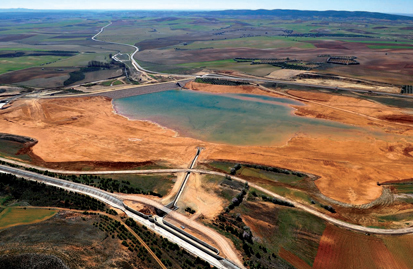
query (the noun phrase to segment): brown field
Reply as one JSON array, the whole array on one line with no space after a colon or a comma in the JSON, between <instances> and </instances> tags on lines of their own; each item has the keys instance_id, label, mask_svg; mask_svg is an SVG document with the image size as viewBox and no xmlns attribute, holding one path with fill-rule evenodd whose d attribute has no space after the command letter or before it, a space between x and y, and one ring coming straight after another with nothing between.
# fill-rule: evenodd
<instances>
[{"instance_id":1,"label":"brown field","mask_svg":"<svg viewBox=\"0 0 413 269\"><path fill-rule=\"evenodd\" d=\"M350 49L346 47L344 42L330 41L318 41L312 43L318 48L328 49L337 50L348 50Z\"/></svg>"},{"instance_id":2,"label":"brown field","mask_svg":"<svg viewBox=\"0 0 413 269\"><path fill-rule=\"evenodd\" d=\"M407 267L412 268L413 266L413 256L411 255L413 252L413 236L411 235L406 235L404 236L400 236L382 237L382 239L387 248L393 255L396 260L401 263L404 263Z\"/></svg>"},{"instance_id":3,"label":"brown field","mask_svg":"<svg viewBox=\"0 0 413 269\"><path fill-rule=\"evenodd\" d=\"M6 35L2 37L0 37L0 42L3 42L16 41L28 38L34 36L34 34L20 34L16 35L17 34L13 35Z\"/></svg>"},{"instance_id":4,"label":"brown field","mask_svg":"<svg viewBox=\"0 0 413 269\"><path fill-rule=\"evenodd\" d=\"M316 55L327 54L337 56L349 55L349 52L356 57L360 65L340 66L342 65L330 65L314 72L333 74L360 79L365 79L380 82L394 84L398 86L411 83L411 77L413 74L413 70L404 68L407 64L411 64L410 55L412 51L404 49L395 49L377 50L367 47L370 45L382 45L379 43L362 43L338 41L317 41L305 41L314 45L316 49L284 48L271 48L267 49L249 48L229 48L197 50L189 50L157 49L153 48L139 52L136 56L137 60L163 65L170 66L177 64L232 59L237 57L256 58L289 58L315 62L324 61ZM403 46L403 44L395 44L395 45Z\"/></svg>"},{"instance_id":5,"label":"brown field","mask_svg":"<svg viewBox=\"0 0 413 269\"><path fill-rule=\"evenodd\" d=\"M281 248L279 254L281 258L282 258L298 269L311 269L312 267L298 257L294 254L293 253L288 251L283 248Z\"/></svg>"},{"instance_id":6,"label":"brown field","mask_svg":"<svg viewBox=\"0 0 413 269\"><path fill-rule=\"evenodd\" d=\"M393 251L386 247L382 240L376 237L351 232L328 224L322 236L316 258L314 262L313 268L369 268L387 268L391 269L402 268L410 268L411 264L407 265L400 259L396 256L397 251Z\"/></svg>"},{"instance_id":7,"label":"brown field","mask_svg":"<svg viewBox=\"0 0 413 269\"><path fill-rule=\"evenodd\" d=\"M161 50L147 50L140 52L137 56L138 61L139 60L169 65L186 63L191 62L197 62L212 61L230 59L240 57L255 58L259 58L264 56L270 58L276 58L279 50L269 49L238 48L226 48L224 49L206 49L201 51L197 50L174 50L170 49L166 50L165 49Z\"/></svg>"},{"instance_id":8,"label":"brown field","mask_svg":"<svg viewBox=\"0 0 413 269\"><path fill-rule=\"evenodd\" d=\"M57 71L58 68L44 68L44 70L39 67L30 68L0 75L0 84L8 84L19 83L36 79L45 79L57 77L62 76L68 76L68 72L69 73L78 69L76 68L66 68L62 71Z\"/></svg>"},{"instance_id":9,"label":"brown field","mask_svg":"<svg viewBox=\"0 0 413 269\"><path fill-rule=\"evenodd\" d=\"M134 162L161 161L168 162L175 167L186 167L192 158L197 146L205 147L199 160L228 160L282 167L314 174L321 177L315 183L322 193L336 200L348 203L359 204L371 202L381 195L382 187L375 182L395 181L413 177L413 172L410 168L413 163L412 157L405 150L412 147L411 139L412 127L364 116L401 115L402 111L372 102L320 93L314 93L304 97L319 101L298 108L297 115L328 119L369 128L383 133L383 136L362 136L356 131L352 137L335 137L330 135L315 137L311 137L304 134L295 134L285 145L277 147L237 146L209 143L178 135L173 131L148 122L140 121L130 121L123 117L113 113L110 99L99 97L72 98L53 100L24 100L16 102L11 109L1 111L0 129L6 133L17 134L36 138L40 142L31 149L42 161L51 163L64 162ZM239 92L261 94L269 94L258 89L238 87L205 86L192 83L188 86L205 91ZM295 95L307 93L291 91ZM142 141L130 141L136 137Z\"/></svg>"},{"instance_id":10,"label":"brown field","mask_svg":"<svg viewBox=\"0 0 413 269\"><path fill-rule=\"evenodd\" d=\"M215 218L224 208L225 201L213 191L219 187L216 182L206 182L203 175L197 174L192 174L188 180L186 187L183 192L177 205L182 213L185 213L185 208L190 207L197 212L190 218L196 218L201 215L206 218L211 219Z\"/></svg>"},{"instance_id":11,"label":"brown field","mask_svg":"<svg viewBox=\"0 0 413 269\"><path fill-rule=\"evenodd\" d=\"M131 253L128 249L121 245L122 241L116 238L114 239L91 224L100 219L96 216L87 216L77 213L68 211L64 211L47 220L39 223L29 225L12 227L2 230L0 234L2 245L0 249L0 255L12 255L28 253L33 253L51 255L60 259L70 268L137 268L141 269L148 268L154 268L154 265L151 266L139 259L136 254Z\"/></svg>"}]
</instances>

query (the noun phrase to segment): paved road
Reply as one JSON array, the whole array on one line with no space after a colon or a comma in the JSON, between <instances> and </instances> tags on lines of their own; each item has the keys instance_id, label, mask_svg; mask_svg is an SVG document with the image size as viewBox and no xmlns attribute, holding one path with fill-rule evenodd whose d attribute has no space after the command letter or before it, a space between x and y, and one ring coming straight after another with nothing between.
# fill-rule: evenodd
<instances>
[{"instance_id":1,"label":"paved road","mask_svg":"<svg viewBox=\"0 0 413 269\"><path fill-rule=\"evenodd\" d=\"M413 98L413 95L408 95L391 93L375 91L362 90L356 89L337 87L318 85L302 83L291 81L276 80L261 78L250 78L230 76L221 75L213 74L207 74L199 77L204 78L209 78L224 79L237 81L256 82L267 82L283 84L289 85L293 85L319 88L331 90L338 90L355 92L362 93L374 93L374 94L406 98Z\"/></svg>"},{"instance_id":2,"label":"paved road","mask_svg":"<svg viewBox=\"0 0 413 269\"><path fill-rule=\"evenodd\" d=\"M159 227L154 225L148 220L146 220L136 215L125 208L123 204L123 201L120 195L115 195L91 186L81 184L59 179L12 167L0 165L0 172L5 172L31 180L33 180L70 191L87 195L95 198L101 201L125 212L129 216L143 225L165 237L184 248L195 255L207 261L211 264L218 268L233 268L233 266L229 266L224 264L211 255L189 243L175 236L169 232ZM159 206L156 202L146 198L141 197L140 201L147 204L157 207ZM242 268L242 263L240 263L240 268ZM223 236L219 235L217 236L220 238ZM236 257L235 252L233 255ZM232 252L234 251L230 248Z\"/></svg>"},{"instance_id":3,"label":"paved road","mask_svg":"<svg viewBox=\"0 0 413 269\"><path fill-rule=\"evenodd\" d=\"M409 124L402 123L396 122L392 122L378 118L374 117L364 114L346 109L341 108L325 104L325 103L318 102L316 101L310 100L300 97L295 96L284 92L271 89L267 88L263 86L259 86L259 88L265 91L276 94L285 96L288 98L304 102L311 103L330 108L336 110L341 111L352 114L367 118L374 121L379 121L384 122L388 124L398 125L403 126L412 127L413 125Z\"/></svg>"},{"instance_id":4,"label":"paved road","mask_svg":"<svg viewBox=\"0 0 413 269\"><path fill-rule=\"evenodd\" d=\"M251 78L232 76L213 74L207 74L199 77L208 78L226 79L230 80L252 82L265 82L278 83L282 84L303 86L310 87L314 87L331 90L338 90L355 92L362 93L372 93L380 95L405 98L409 98L413 99L413 95L407 95L391 93L384 92L363 90L347 88L318 85L302 83L291 81L275 80L263 78ZM92 37L93 40L100 42L111 44L123 45L131 47L135 49L131 56L131 61L133 65L137 71L141 71L152 74L160 74L164 75L185 77L192 78L196 77L193 75L189 75L169 74L153 71L142 68L139 64L134 58L135 54L140 51L137 46L127 44L112 42L108 42L96 39L96 37L102 33L106 27L110 26L112 23L111 21L109 24L101 28L101 29L97 34Z\"/></svg>"},{"instance_id":5,"label":"paved road","mask_svg":"<svg viewBox=\"0 0 413 269\"><path fill-rule=\"evenodd\" d=\"M205 226L193 220L189 219L185 216L175 211L169 210L168 213L168 217L179 221L185 224L186 227L190 227L194 230L197 230L207 235L215 244L228 259L237 263L241 265L242 263L226 239L216 231ZM158 202L145 197L141 196L126 194L117 194L117 197L123 199L127 200L136 201L140 203L152 206L156 208L163 208L164 206Z\"/></svg>"},{"instance_id":6,"label":"paved road","mask_svg":"<svg viewBox=\"0 0 413 269\"><path fill-rule=\"evenodd\" d=\"M364 227L364 226L352 224L336 219L326 214L320 212L306 205L294 201L274 193L255 184L248 182L249 186L257 189L275 198L292 203L296 207L336 225L352 230L362 232L375 234L392 235L400 235L413 233L413 227L400 229L384 229ZM93 175L116 174L150 174L169 173L190 172L195 173L216 175L224 177L228 175L234 180L244 183L248 181L241 178L224 173L213 171L197 169L164 169L142 170L105 171L87 171L83 172L79 171L68 171L49 169L34 167L35 168L43 171L47 170L54 173L69 174L81 175L82 174ZM33 166L25 164L26 167L33 167ZM9 160L2 158L0 160L10 161ZM18 164L20 163L13 161L13 163Z\"/></svg>"},{"instance_id":7,"label":"paved road","mask_svg":"<svg viewBox=\"0 0 413 269\"><path fill-rule=\"evenodd\" d=\"M121 45L128 46L134 48L134 52L130 55L131 62L134 68L138 71L145 72L151 74L174 75L176 74L169 74L153 71L146 69L139 65L139 63L134 59L135 53L139 52L139 48L136 46L128 44L114 42L110 42L101 40L98 40L97 37L108 27L113 23L111 21L109 24L101 28L101 29L97 34L92 37L92 40L99 42L111 44ZM192 75L175 75L177 76L182 77L194 78L196 76ZM117 58L111 57L115 60L117 60Z\"/></svg>"},{"instance_id":8,"label":"paved road","mask_svg":"<svg viewBox=\"0 0 413 269\"><path fill-rule=\"evenodd\" d=\"M332 90L339 90L356 92L363 93L374 93L374 94L406 98L413 98L413 96L375 91L362 90L327 86L301 83L290 81L275 80L262 78L250 78L231 76L212 74L208 74L200 77L209 78L217 78L233 80L239 81L256 82L268 82L285 84L290 85L294 85L320 88ZM101 42L112 44L123 45L131 47L136 50L131 54L131 61L133 65L137 71L142 71L151 74L161 74L175 76L183 76L176 74L166 74L154 71L149 70L142 68L139 64L134 58L135 54L139 52L139 48L133 45L126 44L113 42L108 42L96 39L96 37L102 33L106 27L110 26L112 23L111 21L109 24L101 28L101 29L92 39L96 41ZM185 76L194 78L195 76L191 75Z\"/></svg>"}]
</instances>

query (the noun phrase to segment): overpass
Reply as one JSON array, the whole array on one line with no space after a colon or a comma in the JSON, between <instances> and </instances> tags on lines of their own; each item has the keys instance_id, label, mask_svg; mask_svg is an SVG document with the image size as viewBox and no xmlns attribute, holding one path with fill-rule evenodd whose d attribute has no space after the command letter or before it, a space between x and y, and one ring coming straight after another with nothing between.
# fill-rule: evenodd
<instances>
[{"instance_id":1,"label":"overpass","mask_svg":"<svg viewBox=\"0 0 413 269\"><path fill-rule=\"evenodd\" d=\"M124 211L127 215L148 228L184 248L191 253L201 258L217 268L223 269L227 268L232 269L239 269L240 267L218 255L219 251L201 240L184 232L179 232L180 229L169 223L166 225L160 220L155 221L155 218L143 214L126 206L121 199L112 194L94 187L51 177L20 169L2 165L0 165L0 172L12 174L26 179L43 183L52 186L64 189L70 191L90 196L120 210Z\"/></svg>"}]
</instances>

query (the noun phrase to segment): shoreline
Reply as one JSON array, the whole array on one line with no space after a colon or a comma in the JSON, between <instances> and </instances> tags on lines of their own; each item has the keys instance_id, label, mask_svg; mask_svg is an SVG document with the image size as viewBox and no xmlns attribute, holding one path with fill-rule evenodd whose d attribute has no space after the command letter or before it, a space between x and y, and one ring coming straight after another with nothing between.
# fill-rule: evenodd
<instances>
[{"instance_id":1,"label":"shoreline","mask_svg":"<svg viewBox=\"0 0 413 269\"><path fill-rule=\"evenodd\" d=\"M404 153L412 144L394 140L387 142L379 139L373 140L364 139L361 135L348 136L350 139L334 139L334 143L326 134L314 137L299 134L292 137L282 146L241 146L211 143L187 137L174 137L177 132L154 123L130 119L115 112L111 99L103 97L84 97L80 98L40 99L29 99L19 100L17 105L1 113L0 127L3 132L30 137L40 140L32 151L46 162L56 163L61 162L168 162L173 167L184 168L192 159L197 146L205 148L200 156L200 161L229 159L234 162L254 163L300 171L321 176L315 183L322 194L340 202L355 204L366 204L376 199L382 194L382 187L376 185L377 181L401 180L413 177L412 171L413 159ZM134 138L143 140L139 142L128 140Z\"/></svg>"},{"instance_id":2,"label":"shoreline","mask_svg":"<svg viewBox=\"0 0 413 269\"><path fill-rule=\"evenodd\" d=\"M124 115L116 110L116 107L113 101L116 100L111 98L112 112L114 115L123 117L129 121L136 122L136 121L140 122L144 122L149 123L158 127L164 130L166 130L171 131L175 133L174 137L183 137L181 136L180 136L178 131L175 130L162 125L156 122L150 121L152 120L146 120L134 119L127 117L129 116Z\"/></svg>"}]
</instances>

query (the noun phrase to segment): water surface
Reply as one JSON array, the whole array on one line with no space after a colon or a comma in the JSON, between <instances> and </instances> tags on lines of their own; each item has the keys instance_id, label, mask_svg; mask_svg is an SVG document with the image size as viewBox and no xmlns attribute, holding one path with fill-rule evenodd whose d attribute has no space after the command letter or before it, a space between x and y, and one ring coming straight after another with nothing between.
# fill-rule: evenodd
<instances>
[{"instance_id":1,"label":"water surface","mask_svg":"<svg viewBox=\"0 0 413 269\"><path fill-rule=\"evenodd\" d=\"M243 145L271 145L283 143L296 133L302 133L311 135L328 134L345 135L359 128L326 120L300 117L293 114L293 109L288 105L302 105L302 103L288 99L246 94L214 94L182 90L167 91L123 98L113 100L115 110L120 114L132 119L143 120L149 120L177 131L182 136L187 136L206 141Z\"/></svg>"}]
</instances>

